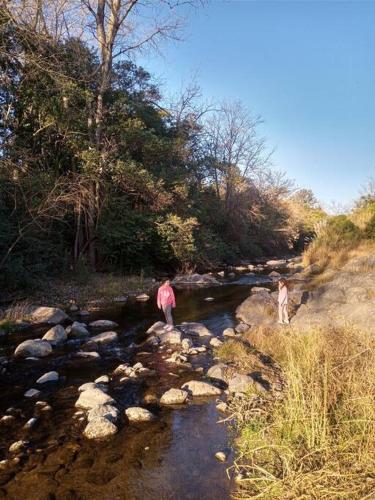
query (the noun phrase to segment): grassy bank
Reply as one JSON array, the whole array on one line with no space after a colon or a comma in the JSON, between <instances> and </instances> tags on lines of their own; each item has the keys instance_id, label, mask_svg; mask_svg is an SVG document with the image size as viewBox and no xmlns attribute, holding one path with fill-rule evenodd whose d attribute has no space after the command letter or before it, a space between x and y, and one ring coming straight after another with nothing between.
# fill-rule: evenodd
<instances>
[{"instance_id":1,"label":"grassy bank","mask_svg":"<svg viewBox=\"0 0 375 500\"><path fill-rule=\"evenodd\" d=\"M248 333L248 340L261 350L274 358L281 366L287 383L283 399L269 406L266 412L251 414L251 418L237 418L237 441L238 453L237 466L243 477L235 494L235 498L330 498L372 498L375 493L375 353L375 340L364 332L348 329L326 331L310 330L305 332L290 330L274 331L259 329ZM245 398L235 410L240 416L246 413L248 402ZM241 362L246 366L248 351L237 349L236 354L242 356ZM228 358L231 354L224 351L223 355Z\"/></svg>"}]
</instances>

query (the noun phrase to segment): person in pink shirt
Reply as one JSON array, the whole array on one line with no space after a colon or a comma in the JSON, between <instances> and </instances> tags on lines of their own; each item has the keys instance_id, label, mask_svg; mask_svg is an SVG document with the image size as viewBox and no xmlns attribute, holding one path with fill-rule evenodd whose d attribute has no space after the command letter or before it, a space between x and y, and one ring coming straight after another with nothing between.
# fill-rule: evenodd
<instances>
[{"instance_id":1,"label":"person in pink shirt","mask_svg":"<svg viewBox=\"0 0 375 500\"><path fill-rule=\"evenodd\" d=\"M278 307L279 317L279 324L289 324L288 307L288 292L287 283L285 279L281 278L278 283L279 292L278 297L278 301L279 309Z\"/></svg>"},{"instance_id":2,"label":"person in pink shirt","mask_svg":"<svg viewBox=\"0 0 375 500\"><path fill-rule=\"evenodd\" d=\"M168 279L163 282L163 284L158 288L157 299L157 305L159 309L162 309L165 316L166 321L168 325L168 329L173 329L173 325L172 308L176 308L176 302L174 292L170 284L170 280Z\"/></svg>"}]
</instances>

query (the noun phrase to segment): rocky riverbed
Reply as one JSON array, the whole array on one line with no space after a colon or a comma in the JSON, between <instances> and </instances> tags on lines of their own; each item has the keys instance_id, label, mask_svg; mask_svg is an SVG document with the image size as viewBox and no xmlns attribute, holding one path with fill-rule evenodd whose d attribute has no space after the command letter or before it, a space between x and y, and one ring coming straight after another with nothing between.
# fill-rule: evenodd
<instances>
[{"instance_id":1,"label":"rocky riverbed","mask_svg":"<svg viewBox=\"0 0 375 500\"><path fill-rule=\"evenodd\" d=\"M132 499L163 498L228 498L233 484L225 472L232 459L228 429L223 422L228 400L250 390L256 393L279 394L282 388L279 374L270 361L255 353L254 372L243 373L215 359L215 349L229 337L239 337L249 327L245 317L237 312L240 321L235 320L235 308L247 298L261 294L271 297L278 273L298 265L294 260L248 265L245 269L229 270L215 278L223 287L212 281L206 288L182 287L177 292L176 329L166 331L153 300L141 302L132 301L90 315L38 308L33 311L32 326L20 332L7 335L2 338L0 421L1 429L0 494L7 498L127 498Z\"/></svg>"}]
</instances>

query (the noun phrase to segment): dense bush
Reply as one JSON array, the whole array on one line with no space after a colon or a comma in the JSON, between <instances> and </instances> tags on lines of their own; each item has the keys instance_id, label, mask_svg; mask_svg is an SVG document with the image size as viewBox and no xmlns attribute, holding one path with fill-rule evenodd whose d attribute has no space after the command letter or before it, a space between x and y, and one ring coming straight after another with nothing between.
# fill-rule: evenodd
<instances>
[{"instance_id":1,"label":"dense bush","mask_svg":"<svg viewBox=\"0 0 375 500\"><path fill-rule=\"evenodd\" d=\"M375 239L375 214L374 214L367 223L364 230L364 234L366 238L371 239Z\"/></svg>"}]
</instances>

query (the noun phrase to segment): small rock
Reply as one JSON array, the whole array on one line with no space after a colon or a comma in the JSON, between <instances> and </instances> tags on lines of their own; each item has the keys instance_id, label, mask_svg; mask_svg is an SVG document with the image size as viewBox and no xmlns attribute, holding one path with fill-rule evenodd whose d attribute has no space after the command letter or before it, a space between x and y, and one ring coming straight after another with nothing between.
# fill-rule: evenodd
<instances>
[{"instance_id":1,"label":"small rock","mask_svg":"<svg viewBox=\"0 0 375 500\"><path fill-rule=\"evenodd\" d=\"M92 359L99 359L100 357L99 353L95 352L77 351L75 354L76 358L77 357Z\"/></svg>"},{"instance_id":2,"label":"small rock","mask_svg":"<svg viewBox=\"0 0 375 500\"><path fill-rule=\"evenodd\" d=\"M24 397L31 398L38 397L41 393L42 392L36 389L30 389L24 393Z\"/></svg>"},{"instance_id":3,"label":"small rock","mask_svg":"<svg viewBox=\"0 0 375 500\"><path fill-rule=\"evenodd\" d=\"M211 366L207 372L207 376L210 378L222 381L223 382L227 382L227 377L226 372L227 374L228 367L226 364L222 363L218 363L218 364Z\"/></svg>"},{"instance_id":4,"label":"small rock","mask_svg":"<svg viewBox=\"0 0 375 500\"><path fill-rule=\"evenodd\" d=\"M85 317L90 316L90 314L87 310L81 310L80 312L79 310L79 314L81 317Z\"/></svg>"},{"instance_id":5,"label":"small rock","mask_svg":"<svg viewBox=\"0 0 375 500\"><path fill-rule=\"evenodd\" d=\"M4 415L0 420L0 424L1 426L10 425L14 423L15 421L15 417L12 415Z\"/></svg>"},{"instance_id":6,"label":"small rock","mask_svg":"<svg viewBox=\"0 0 375 500\"><path fill-rule=\"evenodd\" d=\"M60 309L51 307L36 307L31 314L31 320L35 323L47 324L51 324L55 325L61 323L70 319L66 313Z\"/></svg>"},{"instance_id":7,"label":"small rock","mask_svg":"<svg viewBox=\"0 0 375 500\"><path fill-rule=\"evenodd\" d=\"M239 334L242 334L248 331L250 327L249 326L248 324L244 323L239 323L235 328L235 332Z\"/></svg>"},{"instance_id":8,"label":"small rock","mask_svg":"<svg viewBox=\"0 0 375 500\"><path fill-rule=\"evenodd\" d=\"M105 405L100 405L96 406L89 411L87 415L87 419L89 423L90 422L95 419L100 418L105 418L113 423L115 423L117 420L119 416L119 410L115 407L112 405L107 404Z\"/></svg>"},{"instance_id":9,"label":"small rock","mask_svg":"<svg viewBox=\"0 0 375 500\"><path fill-rule=\"evenodd\" d=\"M121 376L126 374L129 368L129 365L125 363L117 366L117 368L112 372L112 376L115 377Z\"/></svg>"},{"instance_id":10,"label":"small rock","mask_svg":"<svg viewBox=\"0 0 375 500\"><path fill-rule=\"evenodd\" d=\"M106 344L111 343L117 341L118 337L117 333L112 331L108 331L99 334L91 338L91 341L95 342L98 344Z\"/></svg>"},{"instance_id":11,"label":"small rock","mask_svg":"<svg viewBox=\"0 0 375 500\"><path fill-rule=\"evenodd\" d=\"M204 325L202 323L190 322L184 322L181 324L181 328L184 332L186 334L190 336L197 337L212 337L213 335L211 331Z\"/></svg>"},{"instance_id":12,"label":"small rock","mask_svg":"<svg viewBox=\"0 0 375 500\"><path fill-rule=\"evenodd\" d=\"M36 383L41 384L49 382L54 382L59 380L59 374L55 371L51 371L46 373L39 378L37 379Z\"/></svg>"},{"instance_id":13,"label":"small rock","mask_svg":"<svg viewBox=\"0 0 375 500\"><path fill-rule=\"evenodd\" d=\"M155 417L151 412L146 409L139 407L132 407L125 410L125 413L130 422L147 422L151 421L155 419Z\"/></svg>"},{"instance_id":14,"label":"small rock","mask_svg":"<svg viewBox=\"0 0 375 500\"><path fill-rule=\"evenodd\" d=\"M222 391L218 388L208 383L200 381L193 380L183 384L182 389L190 393L194 396L205 396L220 395Z\"/></svg>"},{"instance_id":15,"label":"small rock","mask_svg":"<svg viewBox=\"0 0 375 500\"><path fill-rule=\"evenodd\" d=\"M242 374L238 374L231 378L228 382L228 390L232 393L245 393L249 391L250 389L254 389L254 382L252 378L250 376Z\"/></svg>"},{"instance_id":16,"label":"small rock","mask_svg":"<svg viewBox=\"0 0 375 500\"><path fill-rule=\"evenodd\" d=\"M139 370L144 368L141 362L137 362L133 367L133 370Z\"/></svg>"},{"instance_id":17,"label":"small rock","mask_svg":"<svg viewBox=\"0 0 375 500\"><path fill-rule=\"evenodd\" d=\"M88 325L92 328L97 329L105 329L116 328L119 326L116 322L108 320L97 320L92 322Z\"/></svg>"},{"instance_id":18,"label":"small rock","mask_svg":"<svg viewBox=\"0 0 375 500\"><path fill-rule=\"evenodd\" d=\"M206 297L204 300L208 302L214 301L214 298L212 297Z\"/></svg>"},{"instance_id":19,"label":"small rock","mask_svg":"<svg viewBox=\"0 0 375 500\"><path fill-rule=\"evenodd\" d=\"M167 326L166 323L162 322L163 321L159 321L155 323L147 330L146 334L156 333L163 333L165 327Z\"/></svg>"},{"instance_id":20,"label":"small rock","mask_svg":"<svg viewBox=\"0 0 375 500\"><path fill-rule=\"evenodd\" d=\"M182 404L186 402L188 397L188 393L186 391L179 389L171 388L163 394L160 400L160 403L166 405Z\"/></svg>"},{"instance_id":21,"label":"small rock","mask_svg":"<svg viewBox=\"0 0 375 500\"><path fill-rule=\"evenodd\" d=\"M222 451L220 451L216 453L215 456L216 459L222 462L225 462L227 459L227 455Z\"/></svg>"},{"instance_id":22,"label":"small rock","mask_svg":"<svg viewBox=\"0 0 375 500\"><path fill-rule=\"evenodd\" d=\"M83 434L87 439L102 440L106 439L116 434L118 430L116 426L106 418L102 417L97 417L89 422L84 430Z\"/></svg>"},{"instance_id":23,"label":"small rock","mask_svg":"<svg viewBox=\"0 0 375 500\"><path fill-rule=\"evenodd\" d=\"M46 332L47 333L43 336L42 340L48 341L52 346L56 346L61 344L65 342L67 339L67 335L64 328L60 325L56 325Z\"/></svg>"},{"instance_id":24,"label":"small rock","mask_svg":"<svg viewBox=\"0 0 375 500\"><path fill-rule=\"evenodd\" d=\"M73 303L71 303L69 307L69 312L78 312L79 310L79 308L77 304Z\"/></svg>"},{"instance_id":25,"label":"small rock","mask_svg":"<svg viewBox=\"0 0 375 500\"><path fill-rule=\"evenodd\" d=\"M191 339L186 338L182 340L181 345L184 350L188 350L193 347L193 341L192 343Z\"/></svg>"},{"instance_id":26,"label":"small rock","mask_svg":"<svg viewBox=\"0 0 375 500\"><path fill-rule=\"evenodd\" d=\"M95 381L96 384L107 384L111 381L110 380L108 375L104 375L97 378Z\"/></svg>"},{"instance_id":27,"label":"small rock","mask_svg":"<svg viewBox=\"0 0 375 500\"><path fill-rule=\"evenodd\" d=\"M72 338L85 338L89 336L89 332L85 323L77 322L79 321L74 321L70 328L70 331L69 336Z\"/></svg>"},{"instance_id":28,"label":"small rock","mask_svg":"<svg viewBox=\"0 0 375 500\"><path fill-rule=\"evenodd\" d=\"M28 442L26 441L21 440L14 442L11 446L10 444L9 451L11 453L18 453L24 449L28 444Z\"/></svg>"},{"instance_id":29,"label":"small rock","mask_svg":"<svg viewBox=\"0 0 375 500\"><path fill-rule=\"evenodd\" d=\"M228 406L227 403L223 402L221 402L216 405L216 409L221 412L224 413L228 410Z\"/></svg>"},{"instance_id":30,"label":"small rock","mask_svg":"<svg viewBox=\"0 0 375 500\"><path fill-rule=\"evenodd\" d=\"M97 388L97 385L95 383L91 382L89 382L82 384L78 389L79 392L84 392L84 391Z\"/></svg>"},{"instance_id":31,"label":"small rock","mask_svg":"<svg viewBox=\"0 0 375 500\"><path fill-rule=\"evenodd\" d=\"M32 418L31 418L25 423L24 428L26 430L28 430L32 428L37 423L38 419L34 417Z\"/></svg>"},{"instance_id":32,"label":"small rock","mask_svg":"<svg viewBox=\"0 0 375 500\"><path fill-rule=\"evenodd\" d=\"M270 293L271 290L265 287L257 286L255 286L251 288L251 293L262 293L260 292Z\"/></svg>"},{"instance_id":33,"label":"small rock","mask_svg":"<svg viewBox=\"0 0 375 500\"><path fill-rule=\"evenodd\" d=\"M122 303L127 302L128 298L127 296L118 296L113 298L113 302L120 303Z\"/></svg>"},{"instance_id":34,"label":"small rock","mask_svg":"<svg viewBox=\"0 0 375 500\"><path fill-rule=\"evenodd\" d=\"M107 394L103 391L97 388L92 388L81 392L79 397L75 404L76 408L91 409L96 406L108 404L113 404L114 400Z\"/></svg>"},{"instance_id":35,"label":"small rock","mask_svg":"<svg viewBox=\"0 0 375 500\"><path fill-rule=\"evenodd\" d=\"M213 347L219 347L224 343L221 340L216 337L213 337L210 341L210 345Z\"/></svg>"},{"instance_id":36,"label":"small rock","mask_svg":"<svg viewBox=\"0 0 375 500\"><path fill-rule=\"evenodd\" d=\"M223 332L223 336L226 337L235 337L236 335L235 330L232 328L226 328Z\"/></svg>"},{"instance_id":37,"label":"small rock","mask_svg":"<svg viewBox=\"0 0 375 500\"><path fill-rule=\"evenodd\" d=\"M225 276L225 272L224 271L220 271L216 274L220 277L224 277Z\"/></svg>"}]
</instances>

